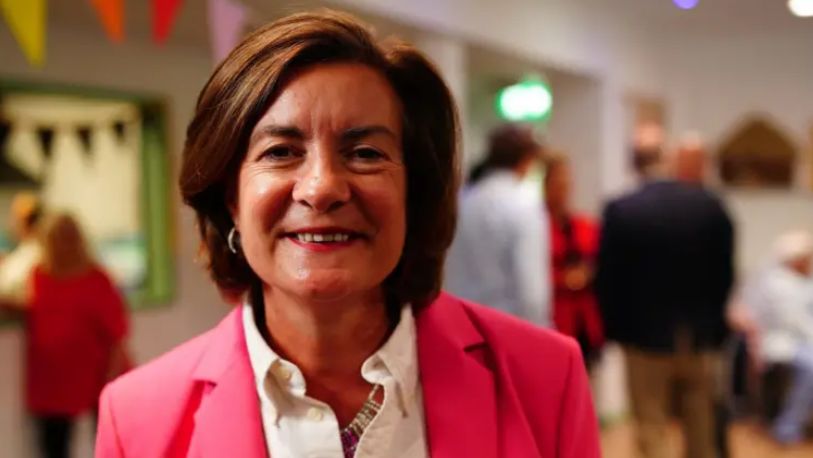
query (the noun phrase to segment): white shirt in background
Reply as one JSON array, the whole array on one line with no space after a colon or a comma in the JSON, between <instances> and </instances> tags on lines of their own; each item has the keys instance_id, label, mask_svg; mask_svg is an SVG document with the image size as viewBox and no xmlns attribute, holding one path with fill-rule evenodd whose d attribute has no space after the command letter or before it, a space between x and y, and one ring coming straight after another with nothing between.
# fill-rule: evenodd
<instances>
[{"instance_id":1,"label":"white shirt in background","mask_svg":"<svg viewBox=\"0 0 813 458\"><path fill-rule=\"evenodd\" d=\"M759 334L759 355L768 362L788 362L793 360L801 347L813 345L813 280L779 264L765 269L746 288L743 299L756 322Z\"/></svg>"},{"instance_id":2,"label":"white shirt in background","mask_svg":"<svg viewBox=\"0 0 813 458\"><path fill-rule=\"evenodd\" d=\"M546 326L550 324L550 272L549 231L546 212L538 193L530 190L510 171L493 171L471 186L463 190L455 238L448 254L445 269L445 289L461 297L510 313L533 323Z\"/></svg>"},{"instance_id":3,"label":"white shirt in background","mask_svg":"<svg viewBox=\"0 0 813 458\"><path fill-rule=\"evenodd\" d=\"M243 309L244 332L261 408L262 422L268 453L274 458L344 458L339 424L333 411L328 405L307 395L306 385L302 373L294 364L279 357L266 343L257 328L250 305L244 304ZM395 458L427 458L427 452L421 387L419 383L415 326L411 307L404 306L399 322L386 343L363 363L361 370L362 377L372 384L382 385L384 393L382 408L362 435L355 454L356 458L390 457Z\"/></svg>"},{"instance_id":4,"label":"white shirt in background","mask_svg":"<svg viewBox=\"0 0 813 458\"><path fill-rule=\"evenodd\" d=\"M0 260L0 298L7 300L12 300L21 303L26 301L29 281L33 269L39 262L41 258L41 247L38 241L34 239L30 239L21 242L16 248Z\"/></svg>"}]
</instances>

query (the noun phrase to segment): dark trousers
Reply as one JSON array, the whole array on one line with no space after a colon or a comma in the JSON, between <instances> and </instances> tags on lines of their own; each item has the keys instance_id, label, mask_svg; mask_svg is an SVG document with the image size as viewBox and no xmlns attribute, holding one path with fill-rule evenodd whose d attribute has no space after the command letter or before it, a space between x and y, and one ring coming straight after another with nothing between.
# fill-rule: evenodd
<instances>
[{"instance_id":1,"label":"dark trousers","mask_svg":"<svg viewBox=\"0 0 813 458\"><path fill-rule=\"evenodd\" d=\"M46 458L68 458L70 454L71 437L75 421L73 417L67 416L39 416L35 418L36 435L41 457Z\"/></svg>"}]
</instances>

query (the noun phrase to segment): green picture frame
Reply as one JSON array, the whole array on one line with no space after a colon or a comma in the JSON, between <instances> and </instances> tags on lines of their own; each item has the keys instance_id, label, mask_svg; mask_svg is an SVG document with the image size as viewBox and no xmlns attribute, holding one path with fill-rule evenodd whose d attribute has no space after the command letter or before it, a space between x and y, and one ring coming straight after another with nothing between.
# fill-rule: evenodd
<instances>
[{"instance_id":1,"label":"green picture frame","mask_svg":"<svg viewBox=\"0 0 813 458\"><path fill-rule=\"evenodd\" d=\"M126 102L137 106L140 113L140 169L138 210L141 234L143 238L144 259L145 269L143 279L137 288L130 288L125 291L128 303L133 311L169 305L175 297L176 289L174 257L175 239L175 227L173 215L173 198L171 182L172 166L167 127L167 112L164 98L153 94L144 94L55 83L6 80L0 78L0 104L5 96L18 94L52 96L76 97L104 101Z\"/></svg>"}]
</instances>

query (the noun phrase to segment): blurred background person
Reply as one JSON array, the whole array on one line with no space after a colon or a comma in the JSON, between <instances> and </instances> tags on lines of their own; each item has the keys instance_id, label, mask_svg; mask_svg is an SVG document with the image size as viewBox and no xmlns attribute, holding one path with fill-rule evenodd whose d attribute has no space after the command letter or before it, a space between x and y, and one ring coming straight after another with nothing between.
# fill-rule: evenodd
<instances>
[{"instance_id":1,"label":"blurred background person","mask_svg":"<svg viewBox=\"0 0 813 458\"><path fill-rule=\"evenodd\" d=\"M571 206L572 177L568 160L564 155L553 153L545 157L544 197L549 220L551 265L553 284L553 322L557 330L576 339L579 343L588 368L598 359L604 339L602 321L594 293L593 284L596 257L598 249L598 224L590 217L574 212Z\"/></svg>"},{"instance_id":2,"label":"blurred background person","mask_svg":"<svg viewBox=\"0 0 813 458\"><path fill-rule=\"evenodd\" d=\"M707 165L707 154L705 145L700 135L694 132L691 132L684 135L679 142L676 148L674 156L673 173L674 178L678 181L699 186L703 186L705 181Z\"/></svg>"},{"instance_id":3,"label":"blurred background person","mask_svg":"<svg viewBox=\"0 0 813 458\"><path fill-rule=\"evenodd\" d=\"M667 438L673 393L677 392L688 457L716 457L714 402L716 390L716 363L720 349L727 335L724 312L733 277L733 227L720 201L702 188L668 179L662 153L662 134L650 126L648 132L639 132L633 158L635 169L642 183L639 189L608 203L605 209L599 251L596 287L608 339L618 341L624 348L627 370L627 381L636 427L638 448L645 458L672 456Z\"/></svg>"},{"instance_id":4,"label":"blurred background person","mask_svg":"<svg viewBox=\"0 0 813 458\"><path fill-rule=\"evenodd\" d=\"M754 329L756 338L751 340L750 351L758 356L761 369L767 369L774 365L789 365L792 371L790 387L782 398L780 410L772 425L772 434L777 441L787 444L803 441L806 423L813 417L813 280L810 275L813 265L813 236L803 229L784 233L777 241L774 250L774 262L746 284L742 300L751 319L749 329Z\"/></svg>"},{"instance_id":5,"label":"blurred background person","mask_svg":"<svg viewBox=\"0 0 813 458\"><path fill-rule=\"evenodd\" d=\"M12 251L0 259L0 301L7 303L21 305L26 299L28 281L33 268L40 261L41 251L38 229L42 214L41 204L37 196L29 192L22 192L15 195L12 200L10 212L11 232L18 243Z\"/></svg>"},{"instance_id":6,"label":"blurred background person","mask_svg":"<svg viewBox=\"0 0 813 458\"><path fill-rule=\"evenodd\" d=\"M706 180L708 160L707 149L699 133L695 132L688 132L681 137L672 155L671 174L675 180L692 186L703 187L707 192L712 193L706 186ZM715 392L714 410L715 414L715 441L720 458L727 458L730 454L728 436L728 429L731 417L731 406L726 402L731 388L726 383L724 367L728 367L724 360L728 357L727 353L722 353L717 365L717 373L721 379L717 385L718 389ZM730 314L726 308L726 321L730 324ZM734 372L734 376L743 375ZM736 355L730 355L732 359Z\"/></svg>"},{"instance_id":7,"label":"blurred background person","mask_svg":"<svg viewBox=\"0 0 813 458\"><path fill-rule=\"evenodd\" d=\"M488 150L485 158L473 171L469 185L462 192L457 230L447 259L445 271L445 289L464 298L494 307L537 324L549 325L550 284L547 216L540 209L539 200L532 190L523 185L523 179L542 157L543 149L529 126L509 124L497 128L490 134Z\"/></svg>"},{"instance_id":8,"label":"blurred background person","mask_svg":"<svg viewBox=\"0 0 813 458\"><path fill-rule=\"evenodd\" d=\"M26 404L36 423L36 433L41 455L46 458L68 457L75 418L82 414L95 411L100 392L106 382L124 371L128 363L124 343L128 328L128 320L123 299L107 275L92 258L83 235L75 220L67 214L57 214L46 221L42 236L42 260L32 271L26 308L27 322L26 392Z\"/></svg>"}]
</instances>

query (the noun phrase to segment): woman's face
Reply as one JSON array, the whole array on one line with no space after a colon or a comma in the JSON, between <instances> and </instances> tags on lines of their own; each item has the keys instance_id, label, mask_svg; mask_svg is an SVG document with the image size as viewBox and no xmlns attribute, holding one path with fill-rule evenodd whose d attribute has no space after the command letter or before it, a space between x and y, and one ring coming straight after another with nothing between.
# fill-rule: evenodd
<instances>
[{"instance_id":1,"label":"woman's face","mask_svg":"<svg viewBox=\"0 0 813 458\"><path fill-rule=\"evenodd\" d=\"M404 245L406 226L406 172L403 160L401 109L398 97L388 82L380 73L361 63L319 64L299 72L284 86L279 96L253 129L244 161L239 172L236 198L232 211L245 256L252 269L269 288L308 300L333 301L379 292L383 281L397 265Z\"/></svg>"}]
</instances>

